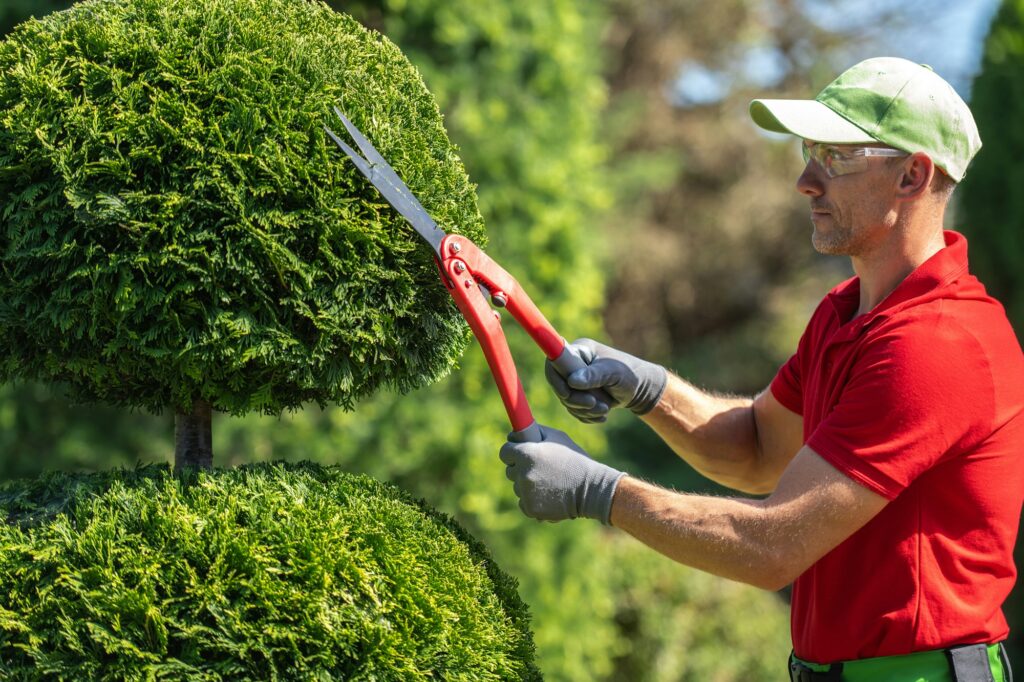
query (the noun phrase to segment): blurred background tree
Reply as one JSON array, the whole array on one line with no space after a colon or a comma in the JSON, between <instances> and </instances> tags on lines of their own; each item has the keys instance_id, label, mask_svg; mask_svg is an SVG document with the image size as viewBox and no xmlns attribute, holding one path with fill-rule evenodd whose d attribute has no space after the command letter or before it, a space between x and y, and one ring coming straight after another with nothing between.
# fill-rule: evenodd
<instances>
[{"instance_id":1,"label":"blurred background tree","mask_svg":"<svg viewBox=\"0 0 1024 682\"><path fill-rule=\"evenodd\" d=\"M55 11L65 9L73 3L67 0L5 0L0 7L0 36L7 34L13 26L31 16L40 17Z\"/></svg>"},{"instance_id":2,"label":"blurred background tree","mask_svg":"<svg viewBox=\"0 0 1024 682\"><path fill-rule=\"evenodd\" d=\"M951 43L927 52L937 36L986 30L990 13L975 11L970 26L960 13L967 5L994 7L994 0L939 6L920 0L630 0L474 3L470 0L339 0L335 5L392 38L422 71L478 191L493 256L517 277L563 335L601 337L718 390L747 393L762 389L791 351L823 292L849 274L847 261L813 255L805 202L793 191L801 160L793 141L756 132L745 111L751 97L809 97L852 62L882 53L926 61L963 87L975 67L965 59L942 66L933 55L954 53ZM379 396L349 413L311 409L285 417L222 420L214 447L233 463L277 459L331 462L398 484L454 515L491 548L501 565L520 580L522 597L531 606L540 666L549 680L699 680L774 680L790 645L785 603L777 597L683 569L618 535L588 524L533 524L522 518L494 455L508 425L480 353L474 346L444 383L406 396ZM0 476L29 475L48 467L96 469L121 462L166 461L170 448L170 422L96 408L70 407L38 386L8 387L0 403ZM681 490L717 490L676 459L640 422L619 414L603 429L568 422L544 385L539 352L510 324L509 339L538 419L567 430L600 458ZM1006 213L999 226L1013 229Z\"/></svg>"},{"instance_id":3,"label":"blurred background tree","mask_svg":"<svg viewBox=\"0 0 1024 682\"><path fill-rule=\"evenodd\" d=\"M959 191L963 217L963 228L969 239L972 270L982 279L991 294L1003 303L1020 339L1024 326L1024 232L1020 229L1024 220L1024 166L1019 162L1024 155L1024 131L1016 115L1024 115L1024 0L1006 0L1002 4L986 40L981 70L973 85L972 107L984 145ZM1024 591L1019 584L1005 607L1011 623L1010 639L1007 644L1012 662L1024 662ZM1024 542L1018 541L1015 554L1018 571L1024 566Z\"/></svg>"}]
</instances>

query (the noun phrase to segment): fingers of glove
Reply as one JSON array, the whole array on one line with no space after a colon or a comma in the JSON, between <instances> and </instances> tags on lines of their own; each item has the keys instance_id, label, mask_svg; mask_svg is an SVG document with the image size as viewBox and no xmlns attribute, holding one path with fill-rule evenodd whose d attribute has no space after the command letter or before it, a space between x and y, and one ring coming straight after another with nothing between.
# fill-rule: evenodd
<instances>
[{"instance_id":1,"label":"fingers of glove","mask_svg":"<svg viewBox=\"0 0 1024 682\"><path fill-rule=\"evenodd\" d=\"M556 428L544 425L540 425L540 430L543 443L552 443L566 444L572 442L568 435L563 431Z\"/></svg>"},{"instance_id":2,"label":"fingers of glove","mask_svg":"<svg viewBox=\"0 0 1024 682\"><path fill-rule=\"evenodd\" d=\"M592 394L585 391L571 391L569 396L560 400L569 410L590 410L594 409L598 402L597 398Z\"/></svg>"},{"instance_id":3,"label":"fingers of glove","mask_svg":"<svg viewBox=\"0 0 1024 682\"><path fill-rule=\"evenodd\" d=\"M540 521L541 519L533 512L521 497L519 500L519 507L522 513L526 516L534 519Z\"/></svg>"},{"instance_id":4,"label":"fingers of glove","mask_svg":"<svg viewBox=\"0 0 1024 682\"><path fill-rule=\"evenodd\" d=\"M628 383L628 380L634 375L632 369L621 361L611 359L599 358L589 365L570 374L566 381L570 389L585 390L597 388L604 388L610 390Z\"/></svg>"},{"instance_id":5,"label":"fingers of glove","mask_svg":"<svg viewBox=\"0 0 1024 682\"><path fill-rule=\"evenodd\" d=\"M580 357L589 365L599 356L599 349L602 345L589 338L583 338L575 339L571 344Z\"/></svg>"},{"instance_id":6,"label":"fingers of glove","mask_svg":"<svg viewBox=\"0 0 1024 682\"><path fill-rule=\"evenodd\" d=\"M579 404L570 405L566 403L566 407L573 416L579 417L593 418L605 416L610 412L611 406L607 403L595 400L585 405L581 399Z\"/></svg>"},{"instance_id":7,"label":"fingers of glove","mask_svg":"<svg viewBox=\"0 0 1024 682\"><path fill-rule=\"evenodd\" d=\"M548 359L545 363L545 377L557 396L564 402L571 394L571 390L565 379L559 373L551 361Z\"/></svg>"},{"instance_id":8,"label":"fingers of glove","mask_svg":"<svg viewBox=\"0 0 1024 682\"><path fill-rule=\"evenodd\" d=\"M579 421L585 424L600 424L608 420L608 416L604 415L596 416L585 410L569 410L569 414Z\"/></svg>"},{"instance_id":9,"label":"fingers of glove","mask_svg":"<svg viewBox=\"0 0 1024 682\"><path fill-rule=\"evenodd\" d=\"M518 448L521 444L509 441L504 444L500 449L499 453L499 457L504 464L508 467L507 471L514 467L521 458Z\"/></svg>"}]
</instances>

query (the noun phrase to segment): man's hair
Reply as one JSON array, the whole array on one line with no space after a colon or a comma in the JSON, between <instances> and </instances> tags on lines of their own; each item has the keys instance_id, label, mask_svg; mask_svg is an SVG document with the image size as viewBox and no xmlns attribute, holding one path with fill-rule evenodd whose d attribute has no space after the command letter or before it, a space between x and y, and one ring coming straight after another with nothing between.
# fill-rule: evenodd
<instances>
[{"instance_id":1,"label":"man's hair","mask_svg":"<svg viewBox=\"0 0 1024 682\"><path fill-rule=\"evenodd\" d=\"M958 185L959 184L941 169L936 168L936 172L933 181L933 191L942 201L948 202L951 196Z\"/></svg>"},{"instance_id":2,"label":"man's hair","mask_svg":"<svg viewBox=\"0 0 1024 682\"><path fill-rule=\"evenodd\" d=\"M948 202L951 196L958 185L956 181L943 170L935 165L935 172L932 183L931 190L943 203ZM906 157L900 157L886 159L892 164L898 164L904 161Z\"/></svg>"}]
</instances>

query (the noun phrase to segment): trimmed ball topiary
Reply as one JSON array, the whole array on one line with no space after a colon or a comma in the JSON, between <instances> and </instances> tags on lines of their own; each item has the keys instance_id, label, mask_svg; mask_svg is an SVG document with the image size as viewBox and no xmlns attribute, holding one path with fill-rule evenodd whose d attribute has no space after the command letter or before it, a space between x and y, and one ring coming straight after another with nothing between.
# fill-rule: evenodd
<instances>
[{"instance_id":1,"label":"trimmed ball topiary","mask_svg":"<svg viewBox=\"0 0 1024 682\"><path fill-rule=\"evenodd\" d=\"M425 507L397 489L329 467L276 464L175 476L163 465L91 475L50 474L36 481L9 483L0 488L0 510L9 520L0 530L0 672L4 679L331 680L538 680L526 609L517 596L514 582L494 565L485 549L450 519Z\"/></svg>"},{"instance_id":2,"label":"trimmed ball topiary","mask_svg":"<svg viewBox=\"0 0 1024 682\"><path fill-rule=\"evenodd\" d=\"M466 346L469 332L439 280L430 252L323 134L338 103L388 159L443 228L482 241L482 225L473 188L445 133L437 105L413 67L390 41L313 0L85 0L68 10L22 24L0 45L0 380L31 379L65 383L77 400L187 413L195 400L235 414L258 410L272 415L307 402L335 402L346 408L384 386L407 391L443 376Z\"/></svg>"}]
</instances>

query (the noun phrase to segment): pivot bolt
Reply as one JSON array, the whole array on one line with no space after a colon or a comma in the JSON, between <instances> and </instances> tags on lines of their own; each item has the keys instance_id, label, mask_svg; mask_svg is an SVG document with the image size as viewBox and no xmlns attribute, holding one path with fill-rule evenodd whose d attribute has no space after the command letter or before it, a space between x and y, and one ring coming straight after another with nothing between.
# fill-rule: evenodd
<instances>
[{"instance_id":1,"label":"pivot bolt","mask_svg":"<svg viewBox=\"0 0 1024 682\"><path fill-rule=\"evenodd\" d=\"M466 266L463 262L459 261L455 263L455 271L460 274L466 271Z\"/></svg>"},{"instance_id":2,"label":"pivot bolt","mask_svg":"<svg viewBox=\"0 0 1024 682\"><path fill-rule=\"evenodd\" d=\"M449 249L452 254L458 254L461 250L461 245L456 241L452 241L450 245Z\"/></svg>"}]
</instances>

